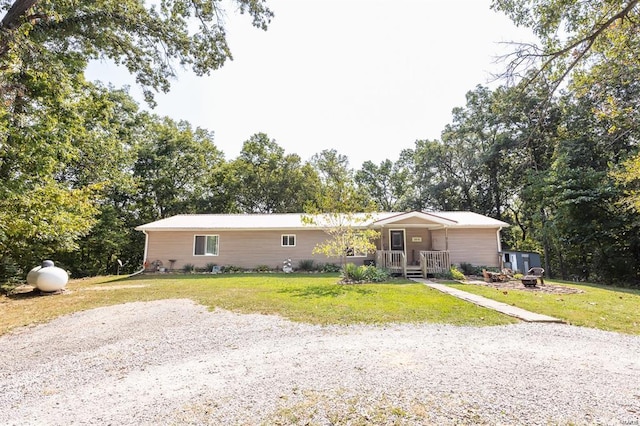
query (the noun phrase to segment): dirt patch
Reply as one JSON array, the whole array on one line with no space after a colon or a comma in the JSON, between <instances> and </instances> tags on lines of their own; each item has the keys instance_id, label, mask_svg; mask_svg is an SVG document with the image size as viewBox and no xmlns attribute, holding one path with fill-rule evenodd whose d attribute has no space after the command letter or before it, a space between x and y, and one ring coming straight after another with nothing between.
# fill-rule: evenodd
<instances>
[{"instance_id":1,"label":"dirt patch","mask_svg":"<svg viewBox=\"0 0 640 426\"><path fill-rule=\"evenodd\" d=\"M107 286L91 287L81 289L83 290L92 290L96 291L109 290L126 289L133 288L141 288L148 287L148 285L144 285L140 284L138 285L117 285Z\"/></svg>"},{"instance_id":2,"label":"dirt patch","mask_svg":"<svg viewBox=\"0 0 640 426\"><path fill-rule=\"evenodd\" d=\"M584 291L578 289L546 283L543 285L539 284L534 287L525 287L520 280L512 280L504 282L498 282L488 283L482 280L471 278L465 283L495 288L501 290L519 290L531 292L554 294L571 294L584 293Z\"/></svg>"}]
</instances>

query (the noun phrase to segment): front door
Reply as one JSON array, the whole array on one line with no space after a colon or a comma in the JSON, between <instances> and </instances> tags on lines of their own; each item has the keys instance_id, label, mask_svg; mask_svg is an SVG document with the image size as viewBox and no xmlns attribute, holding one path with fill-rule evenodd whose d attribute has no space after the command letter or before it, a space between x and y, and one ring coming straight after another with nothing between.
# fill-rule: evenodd
<instances>
[{"instance_id":1,"label":"front door","mask_svg":"<svg viewBox=\"0 0 640 426\"><path fill-rule=\"evenodd\" d=\"M404 252L405 248L405 239L404 230L390 230L390 249Z\"/></svg>"}]
</instances>

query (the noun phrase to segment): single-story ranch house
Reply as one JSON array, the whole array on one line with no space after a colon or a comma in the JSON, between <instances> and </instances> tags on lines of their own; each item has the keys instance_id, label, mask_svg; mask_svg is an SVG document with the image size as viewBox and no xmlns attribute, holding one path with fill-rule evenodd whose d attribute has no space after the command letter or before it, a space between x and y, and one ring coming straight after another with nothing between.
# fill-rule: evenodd
<instances>
[{"instance_id":1,"label":"single-story ranch house","mask_svg":"<svg viewBox=\"0 0 640 426\"><path fill-rule=\"evenodd\" d=\"M187 263L199 268L214 264L221 266L232 265L250 269L262 264L274 268L281 268L285 259L290 259L293 267L303 260L313 260L320 263L339 263L340 259L312 253L315 246L329 237L321 220L317 219L315 224L304 223L305 214L197 214L174 216L136 227L146 235L144 263L147 272L162 269L181 269ZM414 211L409 212L380 212L359 216L364 219L352 227L374 229L380 232L380 239L376 241L377 251L373 253L348 253L348 260L356 264L373 263L405 276L421 276L446 270L453 264L468 263L480 266L501 267L501 253L500 231L509 224L473 212L436 212Z\"/></svg>"}]
</instances>

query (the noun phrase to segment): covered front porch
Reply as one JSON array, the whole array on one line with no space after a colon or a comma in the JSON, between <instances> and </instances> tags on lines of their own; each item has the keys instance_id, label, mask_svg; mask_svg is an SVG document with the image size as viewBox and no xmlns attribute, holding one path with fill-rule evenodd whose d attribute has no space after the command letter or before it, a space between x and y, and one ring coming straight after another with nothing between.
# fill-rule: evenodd
<instances>
[{"instance_id":1,"label":"covered front porch","mask_svg":"<svg viewBox=\"0 0 640 426\"><path fill-rule=\"evenodd\" d=\"M376 259L376 265L386 269L395 274L399 274L405 277L420 277L425 278L429 275L447 272L451 265L448 228L456 223L452 220L424 212L408 212L384 219L375 223L380 232L380 239L377 244Z\"/></svg>"},{"instance_id":2,"label":"covered front porch","mask_svg":"<svg viewBox=\"0 0 640 426\"><path fill-rule=\"evenodd\" d=\"M389 270L392 274L399 274L407 278L425 278L432 274L448 272L451 266L449 252L447 251L428 251L424 250L419 252L419 262L407 262L407 257L405 252L401 250L376 250L376 266Z\"/></svg>"},{"instance_id":3,"label":"covered front porch","mask_svg":"<svg viewBox=\"0 0 640 426\"><path fill-rule=\"evenodd\" d=\"M379 266L406 277L421 277L426 278L429 274L447 273L452 265L466 263L488 267L496 267L500 265L500 231L507 223L470 212L438 212L415 211L385 215L368 226L379 231L380 236L376 243L376 262Z\"/></svg>"}]
</instances>

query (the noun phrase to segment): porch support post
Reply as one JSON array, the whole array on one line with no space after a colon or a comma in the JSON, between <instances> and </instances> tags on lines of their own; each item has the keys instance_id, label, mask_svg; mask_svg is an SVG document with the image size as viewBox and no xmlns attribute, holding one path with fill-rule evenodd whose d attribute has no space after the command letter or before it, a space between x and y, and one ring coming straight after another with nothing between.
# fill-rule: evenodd
<instances>
[{"instance_id":1,"label":"porch support post","mask_svg":"<svg viewBox=\"0 0 640 426\"><path fill-rule=\"evenodd\" d=\"M448 243L448 227L445 227L445 250L447 251L449 250Z\"/></svg>"},{"instance_id":2,"label":"porch support post","mask_svg":"<svg viewBox=\"0 0 640 426\"><path fill-rule=\"evenodd\" d=\"M145 241L143 257L143 262L142 266L143 270L145 270L147 265L148 247L148 242L149 236L147 232L147 231L144 230L142 231L145 236Z\"/></svg>"}]
</instances>

